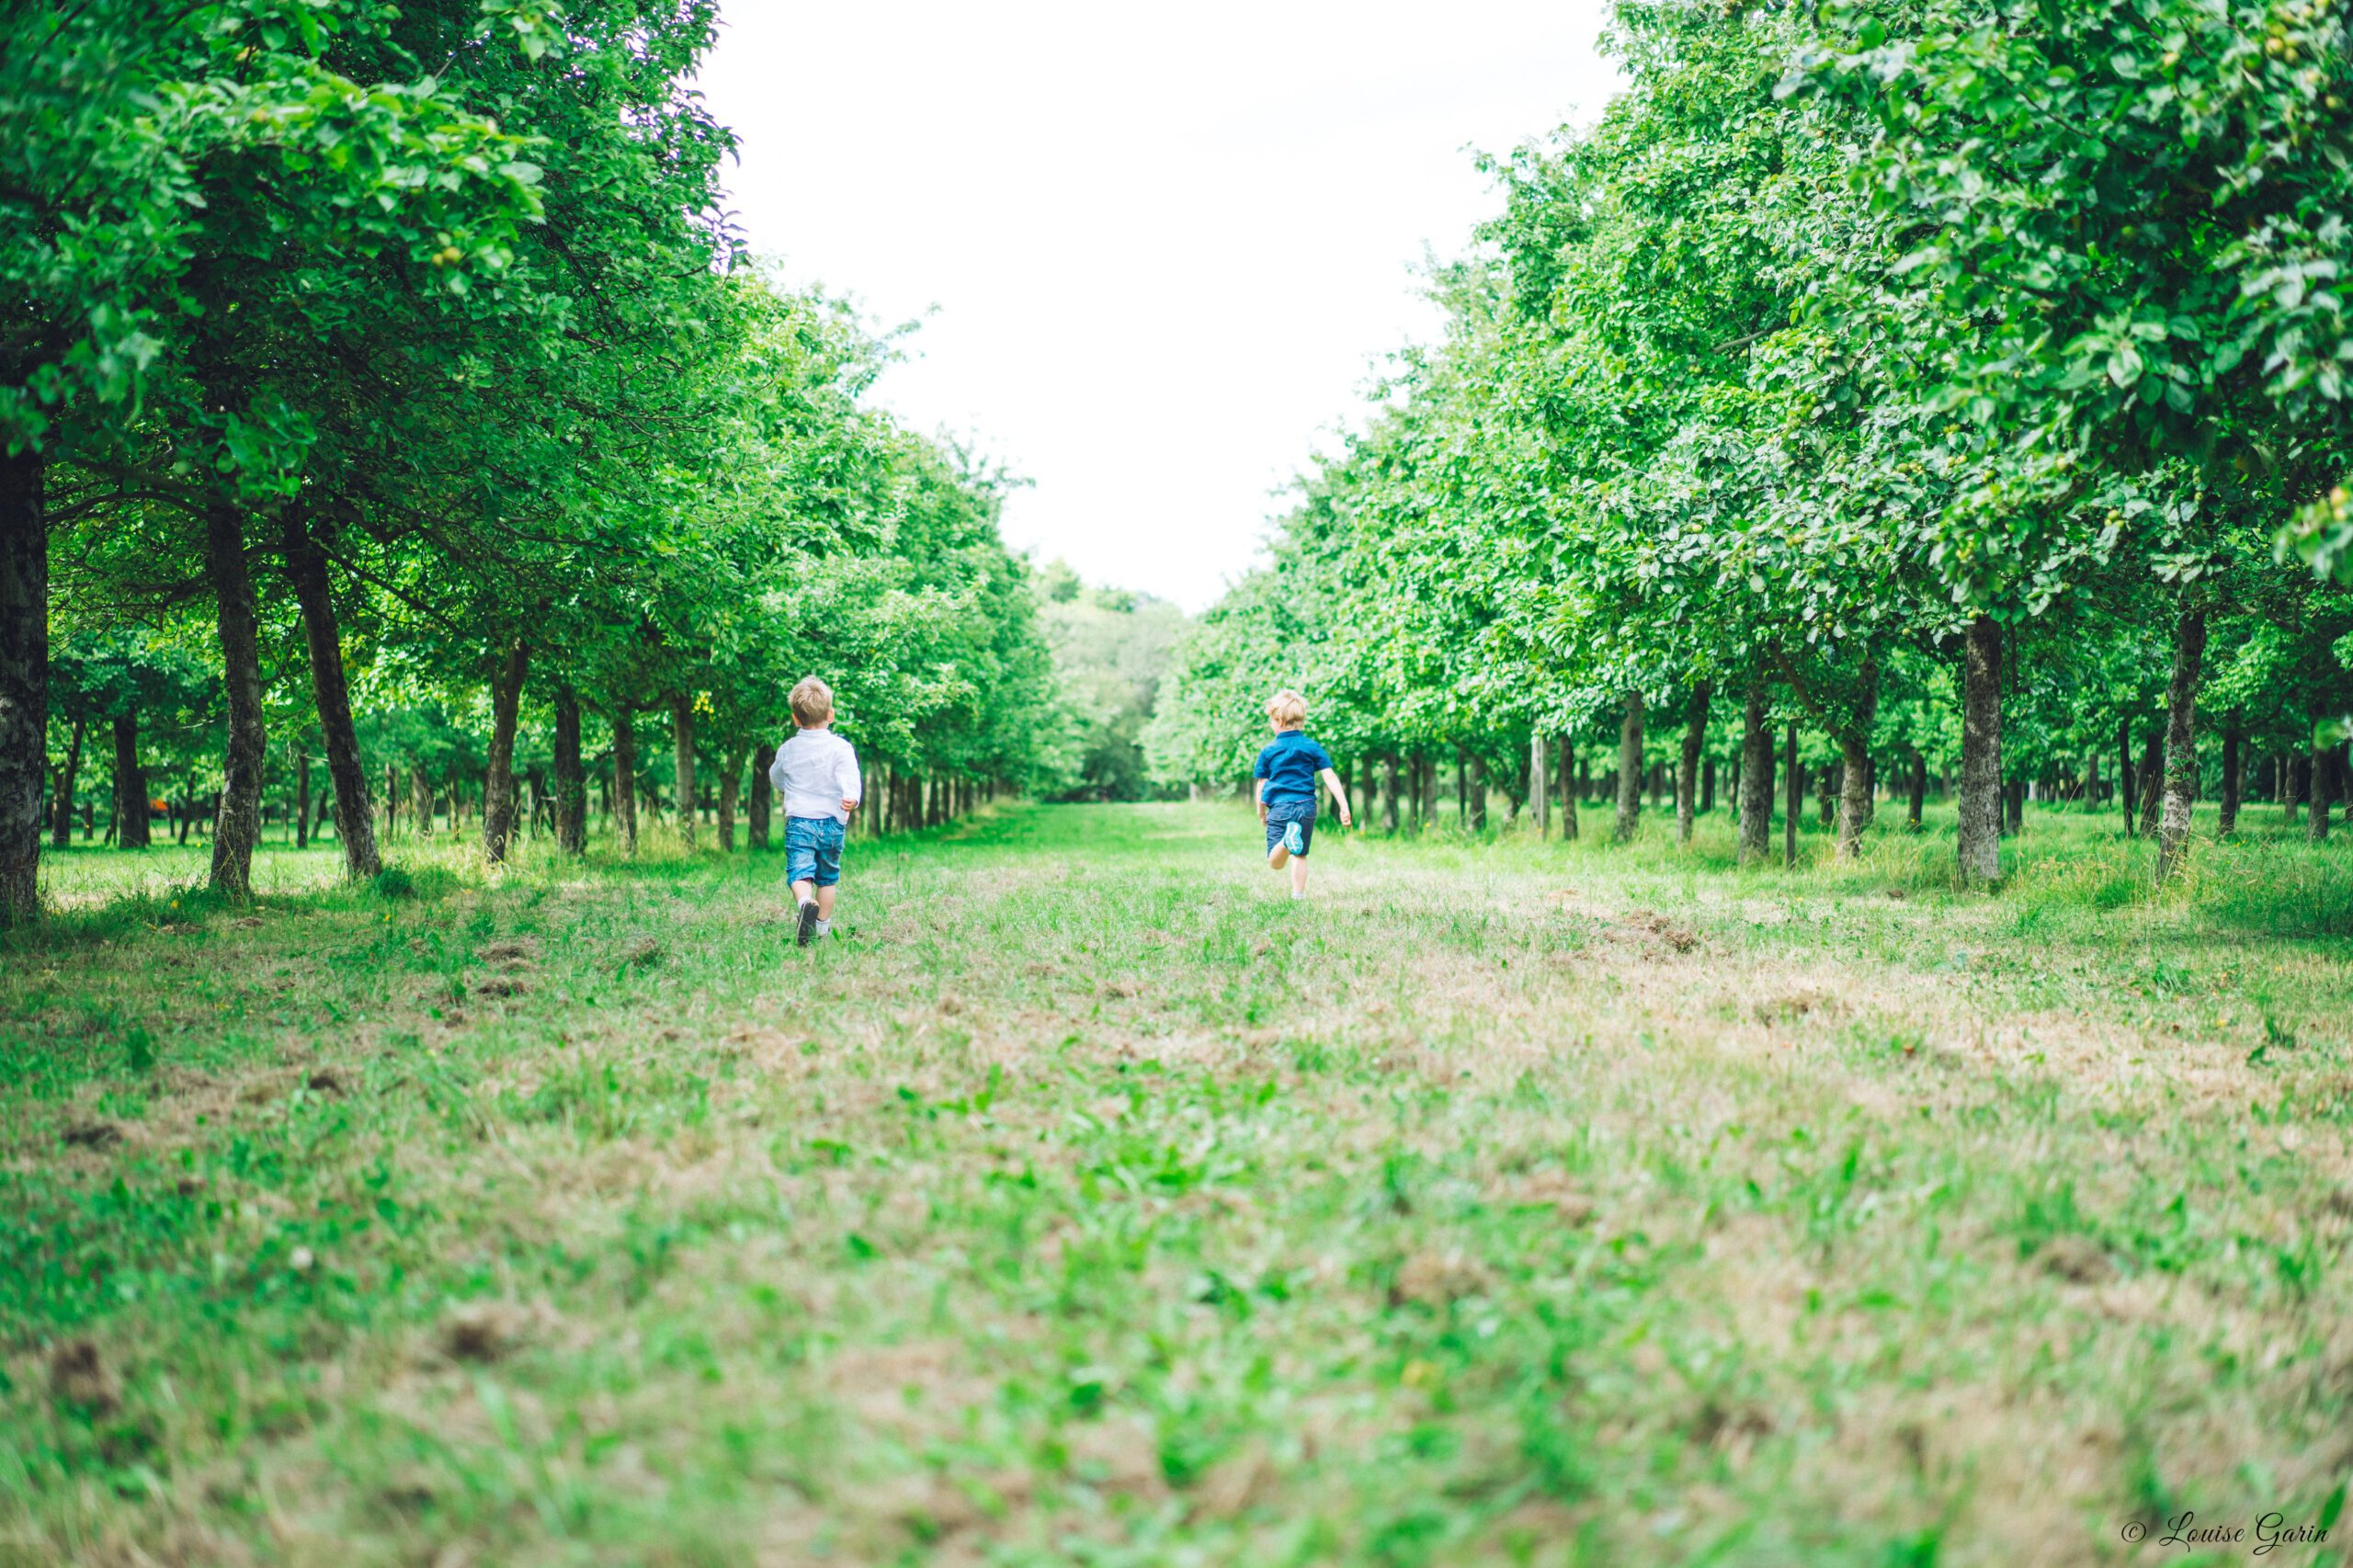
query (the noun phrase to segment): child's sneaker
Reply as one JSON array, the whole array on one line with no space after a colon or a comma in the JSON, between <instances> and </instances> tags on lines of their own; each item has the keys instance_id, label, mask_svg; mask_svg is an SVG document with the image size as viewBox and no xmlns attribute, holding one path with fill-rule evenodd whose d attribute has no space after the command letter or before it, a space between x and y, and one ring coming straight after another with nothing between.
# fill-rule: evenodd
<instances>
[{"instance_id":1,"label":"child's sneaker","mask_svg":"<svg viewBox=\"0 0 2353 1568\"><path fill-rule=\"evenodd\" d=\"M800 904L797 935L797 945L803 947L810 945L816 937L819 921L818 904L813 900Z\"/></svg>"},{"instance_id":2,"label":"child's sneaker","mask_svg":"<svg viewBox=\"0 0 2353 1568\"><path fill-rule=\"evenodd\" d=\"M1285 847L1291 855L1297 856L1302 852L1303 839L1301 823L1293 821L1286 824L1282 841Z\"/></svg>"}]
</instances>

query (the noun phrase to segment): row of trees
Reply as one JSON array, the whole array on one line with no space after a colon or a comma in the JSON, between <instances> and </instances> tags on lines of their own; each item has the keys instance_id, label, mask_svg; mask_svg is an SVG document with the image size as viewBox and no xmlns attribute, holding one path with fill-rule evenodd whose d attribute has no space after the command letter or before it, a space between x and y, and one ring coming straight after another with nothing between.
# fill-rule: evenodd
<instances>
[{"instance_id":1,"label":"row of trees","mask_svg":"<svg viewBox=\"0 0 2353 1568\"><path fill-rule=\"evenodd\" d=\"M1043 793L1059 801L1140 801L1165 795L1170 789L1149 778L1142 735L1155 710L1159 691L1188 621L1176 605L1144 593L1086 585L1067 563L1055 560L1039 573L1041 627L1052 653L1061 696L1060 722L1051 751L1054 766L1039 768Z\"/></svg>"},{"instance_id":2,"label":"row of trees","mask_svg":"<svg viewBox=\"0 0 2353 1568\"><path fill-rule=\"evenodd\" d=\"M2226 825L2253 767L2325 798L2344 791L2336 717L2353 705L2342 641L2353 631L2353 502L2341 488L2352 346L2336 286L2353 232L2352 90L2341 10L2190 0L1920 0L1854 9L1622 3L1610 37L1631 85L1595 127L1495 162L1506 201L1474 255L1433 279L1451 323L1441 344L1400 357L1363 434L1309 475L1262 568L1210 613L1172 681L1149 747L1163 778L1233 778L1263 738L1256 703L1272 685L1302 685L1335 752L1395 767L1460 753L1521 790L1613 752L1623 833L1647 771L1671 766L1685 832L1712 759L1737 771L1743 858L1765 856L1776 780L1811 760L1842 779L1838 852L1851 855L1880 785L1957 770L1960 867L1970 880L1998 878L2006 799L2149 797L2162 876L2179 858L2200 788L2222 795Z\"/></svg>"},{"instance_id":3,"label":"row of trees","mask_svg":"<svg viewBox=\"0 0 2353 1568\"><path fill-rule=\"evenodd\" d=\"M480 714L481 750L441 769L472 774L484 852L501 858L525 809L517 736L544 736L549 813L566 849L583 846L591 764L602 756L626 836L649 722L673 755L676 801L696 801L713 769L731 798L764 747L790 732L783 695L801 674L824 673L900 822L1026 775L1053 679L1029 570L998 538L1004 475L860 402L889 350L834 301L783 290L748 262L724 215L717 176L733 143L686 85L716 26L710 0L405 0L397 9L365 0L56 0L9 8L0 42L0 915L35 915L39 855L93 733L117 735L117 779L138 778L141 716L175 748L181 794L210 781L213 884L244 892L274 747L323 761L335 834L354 876L379 869L375 811L435 759L402 714Z\"/></svg>"}]
</instances>

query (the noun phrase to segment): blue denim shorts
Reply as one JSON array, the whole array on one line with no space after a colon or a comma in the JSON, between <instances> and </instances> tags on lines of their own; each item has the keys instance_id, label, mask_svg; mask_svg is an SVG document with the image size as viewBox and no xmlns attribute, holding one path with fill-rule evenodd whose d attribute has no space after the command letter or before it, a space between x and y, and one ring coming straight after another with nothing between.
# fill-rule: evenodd
<instances>
[{"instance_id":1,"label":"blue denim shorts","mask_svg":"<svg viewBox=\"0 0 2353 1568\"><path fill-rule=\"evenodd\" d=\"M1302 845L1296 855L1303 857L1309 853L1318 812L1317 801L1269 802L1266 810L1267 852L1269 856L1283 841L1285 825L1295 821L1301 824Z\"/></svg>"},{"instance_id":2,"label":"blue denim shorts","mask_svg":"<svg viewBox=\"0 0 2353 1568\"><path fill-rule=\"evenodd\" d=\"M788 817L786 824L787 879L788 882L811 881L820 887L837 884L845 834L844 824L830 818Z\"/></svg>"}]
</instances>

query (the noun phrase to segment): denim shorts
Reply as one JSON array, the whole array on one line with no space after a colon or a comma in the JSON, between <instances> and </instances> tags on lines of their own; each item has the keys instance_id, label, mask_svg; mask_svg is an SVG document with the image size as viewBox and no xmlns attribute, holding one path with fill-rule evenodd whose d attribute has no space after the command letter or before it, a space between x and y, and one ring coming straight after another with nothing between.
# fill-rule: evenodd
<instances>
[{"instance_id":1,"label":"denim shorts","mask_svg":"<svg viewBox=\"0 0 2353 1568\"><path fill-rule=\"evenodd\" d=\"M787 879L789 882L810 881L820 887L837 883L845 833L844 824L830 818L788 817L786 824Z\"/></svg>"},{"instance_id":2,"label":"denim shorts","mask_svg":"<svg viewBox=\"0 0 2353 1568\"><path fill-rule=\"evenodd\" d=\"M1296 855L1303 857L1309 853L1318 812L1317 803L1313 800L1306 801L1271 802L1267 804L1265 826L1267 833L1267 852L1269 856L1283 842L1286 824L1295 822L1301 825L1302 845Z\"/></svg>"}]
</instances>

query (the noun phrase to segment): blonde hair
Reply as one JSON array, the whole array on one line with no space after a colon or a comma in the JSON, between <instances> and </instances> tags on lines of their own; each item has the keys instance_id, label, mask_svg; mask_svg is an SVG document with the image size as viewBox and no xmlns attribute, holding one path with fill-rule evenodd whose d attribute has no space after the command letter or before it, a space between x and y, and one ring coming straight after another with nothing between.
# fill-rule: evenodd
<instances>
[{"instance_id":1,"label":"blonde hair","mask_svg":"<svg viewBox=\"0 0 2353 1568\"><path fill-rule=\"evenodd\" d=\"M798 724L805 728L814 727L829 721L834 711L833 693L829 686L819 677L813 676L803 678L791 688L789 700L791 711Z\"/></svg>"},{"instance_id":2,"label":"blonde hair","mask_svg":"<svg viewBox=\"0 0 2353 1568\"><path fill-rule=\"evenodd\" d=\"M1302 694L1290 688L1283 688L1275 692L1267 701L1265 710L1271 722L1279 728L1292 729L1303 726L1308 709L1307 701Z\"/></svg>"}]
</instances>

